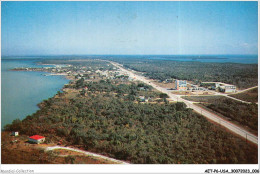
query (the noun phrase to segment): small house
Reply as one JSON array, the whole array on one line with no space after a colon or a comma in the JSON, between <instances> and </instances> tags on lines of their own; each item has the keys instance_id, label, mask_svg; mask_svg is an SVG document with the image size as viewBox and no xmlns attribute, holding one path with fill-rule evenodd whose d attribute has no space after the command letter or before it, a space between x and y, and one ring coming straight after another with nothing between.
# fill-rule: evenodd
<instances>
[{"instance_id":1,"label":"small house","mask_svg":"<svg viewBox=\"0 0 260 174\"><path fill-rule=\"evenodd\" d=\"M139 101L141 102L145 102L145 96L139 96Z\"/></svg>"},{"instance_id":2,"label":"small house","mask_svg":"<svg viewBox=\"0 0 260 174\"><path fill-rule=\"evenodd\" d=\"M143 87L139 87L139 90L142 91L147 90Z\"/></svg>"},{"instance_id":3,"label":"small house","mask_svg":"<svg viewBox=\"0 0 260 174\"><path fill-rule=\"evenodd\" d=\"M16 132L14 131L10 134L13 136L19 136L19 132Z\"/></svg>"},{"instance_id":4,"label":"small house","mask_svg":"<svg viewBox=\"0 0 260 174\"><path fill-rule=\"evenodd\" d=\"M29 138L29 142L39 144L44 142L45 141L45 137L43 136L38 135L34 135L30 137Z\"/></svg>"}]
</instances>

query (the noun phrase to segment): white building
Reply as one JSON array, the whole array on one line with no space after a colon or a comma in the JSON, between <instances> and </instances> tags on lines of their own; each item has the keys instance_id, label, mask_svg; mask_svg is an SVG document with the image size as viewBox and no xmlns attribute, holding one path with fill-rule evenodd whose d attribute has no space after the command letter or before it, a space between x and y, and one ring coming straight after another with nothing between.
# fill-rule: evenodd
<instances>
[{"instance_id":1,"label":"white building","mask_svg":"<svg viewBox=\"0 0 260 174\"><path fill-rule=\"evenodd\" d=\"M222 83L216 83L216 89L219 89L221 93L222 92L227 93L232 93L236 92L236 86L228 84Z\"/></svg>"},{"instance_id":2,"label":"white building","mask_svg":"<svg viewBox=\"0 0 260 174\"><path fill-rule=\"evenodd\" d=\"M234 85L224 83L220 82L203 82L201 83L208 84L215 84L215 89L218 90L218 88L220 92L228 93L232 93L236 92L236 86Z\"/></svg>"},{"instance_id":3,"label":"white building","mask_svg":"<svg viewBox=\"0 0 260 174\"><path fill-rule=\"evenodd\" d=\"M16 131L12 132L11 136L12 135L13 136L19 136L19 132L15 132Z\"/></svg>"}]
</instances>

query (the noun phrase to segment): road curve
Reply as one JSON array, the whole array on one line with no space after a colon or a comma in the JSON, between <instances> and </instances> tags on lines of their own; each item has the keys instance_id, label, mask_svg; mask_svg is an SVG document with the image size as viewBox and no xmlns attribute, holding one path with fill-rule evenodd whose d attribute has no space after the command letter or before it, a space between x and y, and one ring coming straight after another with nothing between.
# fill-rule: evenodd
<instances>
[{"instance_id":1,"label":"road curve","mask_svg":"<svg viewBox=\"0 0 260 174\"><path fill-rule=\"evenodd\" d=\"M118 160L111 158L101 155L94 153L81 150L74 148L59 146L53 146L51 147L47 147L46 146L45 151L49 151L53 150L58 149L68 150L78 152L88 156L91 156L100 158L110 161L115 162L121 164L131 164L120 160Z\"/></svg>"},{"instance_id":2,"label":"road curve","mask_svg":"<svg viewBox=\"0 0 260 174\"><path fill-rule=\"evenodd\" d=\"M153 87L159 91L163 92L161 93L166 93L173 101L182 102L184 102L187 106L187 107L192 109L198 113L199 113L205 117L215 122L228 129L234 133L238 135L255 144L258 144L258 137L254 135L246 130L222 118L213 113L206 110L198 106L193 104L192 102L179 97L180 96L175 95L170 92L165 88L158 86L151 81L142 76L135 74L133 70L126 70L122 65L115 62L109 61L108 62L120 69L122 71L126 73L131 77L135 79L143 82Z\"/></svg>"}]
</instances>

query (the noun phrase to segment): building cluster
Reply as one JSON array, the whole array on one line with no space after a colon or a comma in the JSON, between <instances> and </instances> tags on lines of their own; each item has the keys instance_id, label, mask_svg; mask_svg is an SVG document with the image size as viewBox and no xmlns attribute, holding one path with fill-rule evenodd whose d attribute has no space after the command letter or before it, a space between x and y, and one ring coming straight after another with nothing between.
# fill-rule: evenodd
<instances>
[{"instance_id":1,"label":"building cluster","mask_svg":"<svg viewBox=\"0 0 260 174\"><path fill-rule=\"evenodd\" d=\"M104 77L108 79L117 79L126 80L133 81L134 79L130 77L129 77L128 73L118 70L111 71L105 70L107 71L100 71L99 69L99 71L95 73L99 74L99 76Z\"/></svg>"},{"instance_id":2,"label":"building cluster","mask_svg":"<svg viewBox=\"0 0 260 174\"><path fill-rule=\"evenodd\" d=\"M202 84L208 84L207 87L202 87L200 86L187 83L187 81L185 80L177 80L176 78L175 83L175 89L178 90L183 91L190 90L194 91L195 90L205 91L210 90L208 89L214 90L225 93L232 93L236 92L236 86L233 85L220 82L202 82Z\"/></svg>"},{"instance_id":3,"label":"building cluster","mask_svg":"<svg viewBox=\"0 0 260 174\"><path fill-rule=\"evenodd\" d=\"M236 92L236 86L234 85L224 83L220 82L202 82L202 84L209 86L210 89L215 90L221 92L228 93L232 93Z\"/></svg>"},{"instance_id":4,"label":"building cluster","mask_svg":"<svg viewBox=\"0 0 260 174\"><path fill-rule=\"evenodd\" d=\"M186 91L188 90L193 91L197 90L204 91L209 90L203 87L200 87L200 86L188 83L186 80L175 80L175 89L178 90L182 91Z\"/></svg>"},{"instance_id":5,"label":"building cluster","mask_svg":"<svg viewBox=\"0 0 260 174\"><path fill-rule=\"evenodd\" d=\"M88 71L80 70L82 71L73 72L73 74L76 78L77 79L83 78L86 79L95 79L97 77L101 77L103 80L103 78L108 79L114 79L120 76L121 76L123 75L118 72L114 70L86 70Z\"/></svg>"}]
</instances>

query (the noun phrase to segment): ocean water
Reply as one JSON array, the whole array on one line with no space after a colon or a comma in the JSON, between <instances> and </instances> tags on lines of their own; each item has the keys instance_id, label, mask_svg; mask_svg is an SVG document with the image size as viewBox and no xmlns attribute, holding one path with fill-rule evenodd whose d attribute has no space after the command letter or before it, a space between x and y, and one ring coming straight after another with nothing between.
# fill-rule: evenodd
<instances>
[{"instance_id":1,"label":"ocean water","mask_svg":"<svg viewBox=\"0 0 260 174\"><path fill-rule=\"evenodd\" d=\"M40 60L45 59L87 59L91 58L91 59L95 58L100 59L119 60L123 58L124 59L140 59L145 60L143 59L150 60L162 60L183 61L190 61L194 62L195 61L200 62L221 63L231 63L252 64L258 64L258 55L77 55L79 56L76 55L72 56L36 56L38 57L32 56L23 56L11 57L14 59L36 59Z\"/></svg>"},{"instance_id":2,"label":"ocean water","mask_svg":"<svg viewBox=\"0 0 260 174\"><path fill-rule=\"evenodd\" d=\"M41 65L36 65L34 60L3 60L2 58L1 63L1 129L7 124L11 123L13 120L18 118L22 120L28 115L32 114L38 110L37 104L43 100L54 96L57 92L57 91L61 90L63 86L69 82L65 77L61 76L44 76L45 72L38 72L16 71L10 71L10 69L17 67L44 67Z\"/></svg>"}]
</instances>

